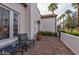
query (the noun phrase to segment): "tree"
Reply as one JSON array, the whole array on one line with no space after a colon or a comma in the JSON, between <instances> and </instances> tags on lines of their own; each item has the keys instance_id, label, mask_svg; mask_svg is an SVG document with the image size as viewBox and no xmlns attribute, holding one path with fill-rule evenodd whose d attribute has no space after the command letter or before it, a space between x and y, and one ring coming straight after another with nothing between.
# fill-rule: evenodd
<instances>
[{"instance_id":1,"label":"tree","mask_svg":"<svg viewBox=\"0 0 79 59\"><path fill-rule=\"evenodd\" d=\"M48 10L50 10L54 15L54 11L58 8L57 4L58 5L57 3L52 3L48 6Z\"/></svg>"},{"instance_id":2,"label":"tree","mask_svg":"<svg viewBox=\"0 0 79 59\"><path fill-rule=\"evenodd\" d=\"M72 18L70 14L73 12L71 10L67 10L65 13L67 16L67 23L66 23L68 31L69 31L72 25Z\"/></svg>"},{"instance_id":3,"label":"tree","mask_svg":"<svg viewBox=\"0 0 79 59\"><path fill-rule=\"evenodd\" d=\"M73 26L73 21L71 16L70 14L67 18L67 22L69 27L68 27L71 31L72 32L74 27Z\"/></svg>"},{"instance_id":4,"label":"tree","mask_svg":"<svg viewBox=\"0 0 79 59\"><path fill-rule=\"evenodd\" d=\"M64 20L65 14L63 14L62 13L61 18L63 18L63 31L64 29L64 23L65 21Z\"/></svg>"},{"instance_id":5,"label":"tree","mask_svg":"<svg viewBox=\"0 0 79 59\"><path fill-rule=\"evenodd\" d=\"M64 13L68 15L72 13L72 11L70 10L68 10Z\"/></svg>"},{"instance_id":6,"label":"tree","mask_svg":"<svg viewBox=\"0 0 79 59\"><path fill-rule=\"evenodd\" d=\"M59 16L58 20L60 23L57 28L60 27L61 29L61 16Z\"/></svg>"},{"instance_id":7,"label":"tree","mask_svg":"<svg viewBox=\"0 0 79 59\"><path fill-rule=\"evenodd\" d=\"M78 32L79 30L79 3L72 3L72 8L73 6L75 10L76 8L78 12Z\"/></svg>"},{"instance_id":8,"label":"tree","mask_svg":"<svg viewBox=\"0 0 79 59\"><path fill-rule=\"evenodd\" d=\"M61 18L62 20L61 16L59 16L58 21L60 21L60 25L61 23Z\"/></svg>"}]
</instances>

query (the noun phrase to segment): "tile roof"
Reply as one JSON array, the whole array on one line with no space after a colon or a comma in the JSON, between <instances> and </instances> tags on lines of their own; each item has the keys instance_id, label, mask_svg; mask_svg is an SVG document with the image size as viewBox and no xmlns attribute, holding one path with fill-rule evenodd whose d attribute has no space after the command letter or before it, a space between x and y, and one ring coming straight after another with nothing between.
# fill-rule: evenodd
<instances>
[{"instance_id":1,"label":"tile roof","mask_svg":"<svg viewBox=\"0 0 79 59\"><path fill-rule=\"evenodd\" d=\"M55 15L51 14L44 14L46 15L41 15L41 18L45 18L56 17L58 15L54 14Z\"/></svg>"}]
</instances>

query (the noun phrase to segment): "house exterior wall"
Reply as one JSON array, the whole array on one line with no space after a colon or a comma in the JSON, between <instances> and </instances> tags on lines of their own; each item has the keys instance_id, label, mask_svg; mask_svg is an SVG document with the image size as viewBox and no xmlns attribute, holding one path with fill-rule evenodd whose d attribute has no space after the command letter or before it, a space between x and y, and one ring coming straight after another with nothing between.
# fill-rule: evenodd
<instances>
[{"instance_id":1,"label":"house exterior wall","mask_svg":"<svg viewBox=\"0 0 79 59\"><path fill-rule=\"evenodd\" d=\"M20 25L20 33L27 33L32 36L30 37L33 38L34 34L35 36L38 31L38 26L37 21L42 19L41 18L41 17L37 7L37 4L35 3L27 3L27 7L25 9L21 4L13 3L8 3L10 4L7 3L3 4L14 10L20 13L20 19L19 23L20 21L19 27Z\"/></svg>"},{"instance_id":2,"label":"house exterior wall","mask_svg":"<svg viewBox=\"0 0 79 59\"><path fill-rule=\"evenodd\" d=\"M32 4L31 5L31 35L32 39L34 35L35 36L38 31L38 26L37 21L42 19L41 18L39 11L37 7L37 5L38 4L34 3Z\"/></svg>"},{"instance_id":3,"label":"house exterior wall","mask_svg":"<svg viewBox=\"0 0 79 59\"><path fill-rule=\"evenodd\" d=\"M44 31L55 32L55 17L50 17L48 18L42 18L41 23L41 31Z\"/></svg>"},{"instance_id":4,"label":"house exterior wall","mask_svg":"<svg viewBox=\"0 0 79 59\"><path fill-rule=\"evenodd\" d=\"M19 26L19 33L28 33L31 37L32 39L34 36L34 34L35 36L38 31L37 21L41 19L40 14L38 10L37 5L36 3L27 3L27 7L26 8L21 5L22 4L14 3L2 3L1 5L5 7L7 7L11 9L12 10L17 11L20 15L19 20L19 24L18 22ZM1 40L0 41L1 42L3 43L0 44L0 48L8 45L8 43L11 43L18 40L18 38L16 37L12 37L7 39L3 40L5 39ZM10 27L13 27L13 25L10 25ZM10 29L10 32L14 30ZM13 33L9 33L12 34L9 36L12 36ZM12 20L10 19L11 24L12 22ZM11 16L12 16L12 15L11 14ZM6 42L6 40L7 40L7 41ZM3 46L2 47L2 45L3 45Z\"/></svg>"}]
</instances>

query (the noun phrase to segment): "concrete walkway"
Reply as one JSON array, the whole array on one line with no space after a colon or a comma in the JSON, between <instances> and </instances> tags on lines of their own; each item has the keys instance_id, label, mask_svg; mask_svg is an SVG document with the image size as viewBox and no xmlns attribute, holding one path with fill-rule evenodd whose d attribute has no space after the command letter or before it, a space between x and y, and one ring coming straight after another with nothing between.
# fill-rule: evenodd
<instances>
[{"instance_id":1,"label":"concrete walkway","mask_svg":"<svg viewBox=\"0 0 79 59\"><path fill-rule=\"evenodd\" d=\"M43 37L41 41L36 41L36 42L34 47L30 47L27 52L23 53L26 55L73 55L73 52L62 43L60 39L53 37Z\"/></svg>"}]
</instances>

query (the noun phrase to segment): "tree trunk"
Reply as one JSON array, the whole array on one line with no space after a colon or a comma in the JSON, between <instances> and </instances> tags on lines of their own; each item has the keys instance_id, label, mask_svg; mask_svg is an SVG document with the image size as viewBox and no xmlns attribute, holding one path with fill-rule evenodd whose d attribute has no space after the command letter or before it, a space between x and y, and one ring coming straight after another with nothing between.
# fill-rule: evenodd
<instances>
[{"instance_id":1,"label":"tree trunk","mask_svg":"<svg viewBox=\"0 0 79 59\"><path fill-rule=\"evenodd\" d=\"M78 25L79 23L79 2L78 4Z\"/></svg>"},{"instance_id":2,"label":"tree trunk","mask_svg":"<svg viewBox=\"0 0 79 59\"><path fill-rule=\"evenodd\" d=\"M54 14L54 11L52 11L52 14Z\"/></svg>"},{"instance_id":3,"label":"tree trunk","mask_svg":"<svg viewBox=\"0 0 79 59\"><path fill-rule=\"evenodd\" d=\"M78 5L78 32L79 30L79 3L77 3Z\"/></svg>"},{"instance_id":4,"label":"tree trunk","mask_svg":"<svg viewBox=\"0 0 79 59\"><path fill-rule=\"evenodd\" d=\"M63 19L63 32L64 30L64 17Z\"/></svg>"},{"instance_id":5,"label":"tree trunk","mask_svg":"<svg viewBox=\"0 0 79 59\"><path fill-rule=\"evenodd\" d=\"M59 23L61 29L61 19L59 19L60 25Z\"/></svg>"},{"instance_id":6,"label":"tree trunk","mask_svg":"<svg viewBox=\"0 0 79 59\"><path fill-rule=\"evenodd\" d=\"M73 30L74 29L71 29L71 34Z\"/></svg>"}]
</instances>

